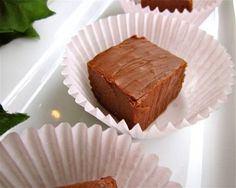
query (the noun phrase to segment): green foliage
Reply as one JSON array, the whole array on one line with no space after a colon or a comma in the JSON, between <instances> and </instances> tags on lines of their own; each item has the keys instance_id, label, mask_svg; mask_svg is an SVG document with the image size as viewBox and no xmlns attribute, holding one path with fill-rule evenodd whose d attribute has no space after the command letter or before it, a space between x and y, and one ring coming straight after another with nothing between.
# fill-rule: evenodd
<instances>
[{"instance_id":1,"label":"green foliage","mask_svg":"<svg viewBox=\"0 0 236 188\"><path fill-rule=\"evenodd\" d=\"M47 1L45 0L0 0L0 45L2 45L16 38L21 37L39 37L39 36L32 26L32 24L35 20L39 20L40 19L45 18L54 14L54 12L50 10L47 6Z\"/></svg>"},{"instance_id":2,"label":"green foliage","mask_svg":"<svg viewBox=\"0 0 236 188\"><path fill-rule=\"evenodd\" d=\"M7 130L24 121L30 117L26 114L20 113L11 113L13 114L7 113L3 108L1 104L0 107L0 135L1 135L7 131Z\"/></svg>"}]
</instances>

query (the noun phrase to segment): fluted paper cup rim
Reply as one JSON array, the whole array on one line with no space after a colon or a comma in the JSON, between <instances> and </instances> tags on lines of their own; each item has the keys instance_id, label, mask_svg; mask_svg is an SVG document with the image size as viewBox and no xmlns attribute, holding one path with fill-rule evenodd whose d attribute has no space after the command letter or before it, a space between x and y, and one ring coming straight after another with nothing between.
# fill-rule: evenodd
<instances>
[{"instance_id":1,"label":"fluted paper cup rim","mask_svg":"<svg viewBox=\"0 0 236 188\"><path fill-rule=\"evenodd\" d=\"M149 13L158 14L172 16L170 17L175 17L179 19L188 21L190 23L194 24L198 26L203 22L212 11L213 10L220 5L223 0L210 0L211 2L211 4L207 4L206 6L194 8L194 6L191 12L185 9L183 10L185 11L181 12L177 9L176 8L174 12L171 12L167 9L161 12L160 12L158 7L157 6L154 10L150 10L150 7L148 6L144 8L142 8L141 3L136 3L135 0L119 0L120 3L122 7L126 13L135 13L133 12L144 13L142 12ZM190 18L191 16L191 20Z\"/></svg>"},{"instance_id":2,"label":"fluted paper cup rim","mask_svg":"<svg viewBox=\"0 0 236 188\"><path fill-rule=\"evenodd\" d=\"M39 187L47 187L67 185L73 183L101 178L102 174L111 175L116 179L118 186L122 185L126 187L137 182L136 176L140 176L140 172L144 173L137 187L144 187L142 185L151 180L150 188L158 185L161 187L173 187L180 188L180 184L170 181L171 173L170 169L159 165L159 159L157 155L153 154L145 154L143 148L140 143L132 143L132 138L128 135L118 135L116 131L112 128L107 129L103 132L101 126L96 124L90 127L83 123L78 123L72 126L68 123L62 123L55 127L50 124L43 125L40 129L30 128L24 130L21 134L15 133L8 134L4 139L0 141L0 149L1 153L0 160L0 166L3 167L0 173L0 186ZM116 160L117 156L121 156L120 160L123 160L123 162ZM83 162L82 156L89 159ZM125 172L129 177L123 177ZM127 164L130 168L123 166ZM100 166L104 163L107 166ZM113 143L112 147L108 146ZM118 152L113 156L114 152ZM101 165L100 161L104 161ZM79 179L81 181L75 182ZM83 165L83 168L79 165ZM13 179L17 177L18 179Z\"/></svg>"},{"instance_id":3,"label":"fluted paper cup rim","mask_svg":"<svg viewBox=\"0 0 236 188\"><path fill-rule=\"evenodd\" d=\"M223 0L210 0L211 2L211 4L204 7L197 8L193 8L191 12L185 9L184 10L183 12L182 12L177 9L176 8L174 12L169 11L171 10L165 9L164 11L160 12L158 7L157 6L154 10L150 10L150 7L148 6L144 8L141 7L141 3L135 3L135 1L133 0L119 0L123 6L122 2L123 3L131 2L134 6L137 6L142 9L147 9L152 12L154 13L158 13L157 12L161 14L164 13L168 13L173 14L173 13L177 14L175 13L181 14L185 13L186 15L186 13L191 14L196 12L207 11L211 10L213 7L217 7Z\"/></svg>"},{"instance_id":4,"label":"fluted paper cup rim","mask_svg":"<svg viewBox=\"0 0 236 188\"><path fill-rule=\"evenodd\" d=\"M75 98L76 103L82 106L86 112L94 116L109 126L116 128L119 132L131 134L130 135L135 138L153 138L160 137L168 133L190 125L194 124L198 121L208 117L211 112L217 110L220 106L220 105L226 101L228 95L232 93L232 86L234 83L233 79L234 73L233 68L234 66L229 55L223 46L211 36L204 31L198 28L194 25L190 24L185 21L174 18L171 18L167 16L150 14L151 13L142 13L144 14L136 13L127 13L127 14L112 16L100 20L86 27L80 31L81 33L86 32L86 28L93 27L97 23L101 23L105 21L109 22L109 20L121 20L121 17L129 20L130 17L135 18L146 17L150 17L165 20L169 22L178 23L175 25L181 25L186 28L190 30L190 29L198 32L208 39L209 41L214 43L217 47L217 49L221 52L223 57L227 60L224 66L227 66L227 69L230 73L228 80L230 82L225 83L224 87L222 91L222 95L218 98L210 105L208 107L195 112L195 113L190 116L184 117L176 122L169 121L165 123L165 128L158 128L155 126L155 122L147 129L143 131L138 124L130 130L124 120L122 120L116 123L111 114L106 115L97 107L90 103L86 97L77 89L76 89L74 81L71 80L70 74L68 70L70 66L68 62L68 47L74 42L70 42L67 47L67 52L65 53L65 57L62 64L63 66L62 74L65 78L63 82L69 89L68 93ZM74 37L78 37L80 33L79 33Z\"/></svg>"}]
</instances>

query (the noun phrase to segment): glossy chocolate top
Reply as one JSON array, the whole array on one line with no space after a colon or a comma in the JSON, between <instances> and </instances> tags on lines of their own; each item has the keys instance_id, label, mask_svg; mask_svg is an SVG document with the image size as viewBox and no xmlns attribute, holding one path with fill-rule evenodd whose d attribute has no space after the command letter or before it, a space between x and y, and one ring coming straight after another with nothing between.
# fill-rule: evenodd
<instances>
[{"instance_id":1,"label":"glossy chocolate top","mask_svg":"<svg viewBox=\"0 0 236 188\"><path fill-rule=\"evenodd\" d=\"M88 65L94 68L102 74L106 78L108 82L116 84L120 89L128 95L134 100L137 100L147 93L150 90L160 81L166 78L170 75L173 70L177 69L180 65L185 64L184 60L179 58L167 51L150 42L143 37L139 38L134 36L113 47L112 47L96 56Z\"/></svg>"}]
</instances>

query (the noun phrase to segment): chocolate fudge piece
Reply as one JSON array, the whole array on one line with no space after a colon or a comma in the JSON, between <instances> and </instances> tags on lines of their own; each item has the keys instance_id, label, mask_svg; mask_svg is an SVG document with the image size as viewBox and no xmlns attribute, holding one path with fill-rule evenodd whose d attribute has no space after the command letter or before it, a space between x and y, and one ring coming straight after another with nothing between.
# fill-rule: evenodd
<instances>
[{"instance_id":1,"label":"chocolate fudge piece","mask_svg":"<svg viewBox=\"0 0 236 188\"><path fill-rule=\"evenodd\" d=\"M96 180L92 181L83 182L71 185L68 185L60 187L58 188L117 188L117 186L116 182L112 177L108 176L108 177L101 178L100 180Z\"/></svg>"},{"instance_id":2,"label":"chocolate fudge piece","mask_svg":"<svg viewBox=\"0 0 236 188\"><path fill-rule=\"evenodd\" d=\"M175 9L177 9L181 12L183 12L184 9L187 9L190 13L192 10L192 0L141 0L141 4L143 8L147 6L151 7L150 8L150 10L154 10L157 6L161 12L167 9L172 12L174 12Z\"/></svg>"},{"instance_id":3,"label":"chocolate fudge piece","mask_svg":"<svg viewBox=\"0 0 236 188\"><path fill-rule=\"evenodd\" d=\"M151 122L157 118L167 107L167 106L172 100L176 98L181 89L185 71L186 63L183 59L179 58L167 51L150 42L142 37L141 38L134 36L113 47L99 54L92 60L88 64L88 68L89 78L93 93L102 106L103 106L119 120L124 118L130 129L138 122L143 130L147 128Z\"/></svg>"}]
</instances>

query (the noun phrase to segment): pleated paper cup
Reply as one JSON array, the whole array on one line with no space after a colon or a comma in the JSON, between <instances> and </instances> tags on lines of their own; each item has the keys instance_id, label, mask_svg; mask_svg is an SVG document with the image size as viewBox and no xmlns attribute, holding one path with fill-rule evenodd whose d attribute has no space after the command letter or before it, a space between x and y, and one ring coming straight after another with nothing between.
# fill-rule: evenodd
<instances>
[{"instance_id":1,"label":"pleated paper cup","mask_svg":"<svg viewBox=\"0 0 236 188\"><path fill-rule=\"evenodd\" d=\"M65 78L64 83L69 89L69 94L73 96L76 102L83 107L88 112L109 126L115 128L123 133L128 133L135 138L148 138L159 137L173 131L193 124L202 119L208 117L210 113L218 108L226 99L228 94L232 93L233 77L233 64L230 57L222 46L208 34L195 26L186 22L159 15L149 14L126 14L111 17L100 20L86 27L73 37L67 47L63 64L64 66L62 73ZM183 87L179 95L157 119L144 132L138 124L130 130L124 120L118 121L99 104L92 93L88 77L87 62L92 59L98 54L111 47L118 44L129 37L134 35L143 36L152 42L182 58L188 63Z\"/></svg>"},{"instance_id":2,"label":"pleated paper cup","mask_svg":"<svg viewBox=\"0 0 236 188\"><path fill-rule=\"evenodd\" d=\"M62 123L57 127L46 125L39 130L31 128L26 130L20 135L12 133L5 137L0 143L0 187L9 188L7 187L30 188L49 188L76 183L83 181L98 179L107 176L112 176L116 181L119 188L142 188L147 187L149 188L164 187L168 188L181 187L179 184L169 181L172 172L167 168L158 166L158 157L153 154L145 155L140 144L132 144L131 136L125 135L118 136L114 129L108 129L103 132L101 126L95 125L89 128L85 124L79 123L73 127L66 123Z\"/></svg>"},{"instance_id":3,"label":"pleated paper cup","mask_svg":"<svg viewBox=\"0 0 236 188\"><path fill-rule=\"evenodd\" d=\"M152 10L151 11L149 7L142 8L141 4L141 0L119 0L121 4L121 5L126 13L151 13L160 15L164 16L168 16L173 18L177 18L188 22L192 24L194 24L198 26L208 17L213 10L221 4L222 0L193 0L193 10L190 12L185 9L183 12L178 11L176 8L174 12L170 12L167 8L165 11L161 12L159 11L158 6L156 9Z\"/></svg>"}]
</instances>

